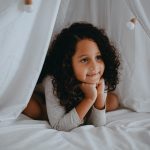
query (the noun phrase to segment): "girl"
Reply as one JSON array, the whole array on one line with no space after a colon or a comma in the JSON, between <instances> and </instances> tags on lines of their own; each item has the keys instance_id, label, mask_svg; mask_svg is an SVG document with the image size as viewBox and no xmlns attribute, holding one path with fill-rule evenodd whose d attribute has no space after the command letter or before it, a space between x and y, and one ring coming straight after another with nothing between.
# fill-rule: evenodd
<instances>
[{"instance_id":1,"label":"girl","mask_svg":"<svg viewBox=\"0 0 150 150\"><path fill-rule=\"evenodd\" d=\"M45 95L48 119L51 126L55 129L68 131L83 124L92 124L96 126L100 126L105 124L106 122L105 110L109 111L117 109L119 104L118 99L116 95L108 92L115 90L116 86L119 82L118 77L119 73L118 72L119 65L120 65L118 52L114 46L110 42L103 29L99 29L91 24L87 23L74 23L69 27L62 30L60 34L57 35L49 49L47 57L48 63L45 63L46 69L48 76L44 79L42 83ZM24 111L24 114L34 118L44 114L41 108L37 103L36 98L32 97L27 107ZM32 105L34 109L37 108L37 112L32 109Z\"/></svg>"}]
</instances>

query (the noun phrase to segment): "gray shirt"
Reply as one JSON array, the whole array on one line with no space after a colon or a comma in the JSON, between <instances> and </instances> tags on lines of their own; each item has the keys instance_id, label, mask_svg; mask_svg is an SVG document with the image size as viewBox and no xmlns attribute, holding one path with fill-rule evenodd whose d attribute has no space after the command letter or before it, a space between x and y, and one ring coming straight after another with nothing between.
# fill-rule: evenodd
<instances>
[{"instance_id":1,"label":"gray shirt","mask_svg":"<svg viewBox=\"0 0 150 150\"><path fill-rule=\"evenodd\" d=\"M53 89L52 80L50 76L47 76L44 80L42 84L44 88L46 103L47 110L50 126L51 124L51 127L58 130L69 131L72 129L84 124L85 122L85 120L80 120L80 119L77 112L76 113L76 109L74 108L66 114L65 109L64 107L60 105L59 99L53 94ZM106 121L105 109L101 110L96 109L93 105L90 114L89 112L86 121L87 119L87 124L91 124L95 126L100 126L105 125Z\"/></svg>"}]
</instances>

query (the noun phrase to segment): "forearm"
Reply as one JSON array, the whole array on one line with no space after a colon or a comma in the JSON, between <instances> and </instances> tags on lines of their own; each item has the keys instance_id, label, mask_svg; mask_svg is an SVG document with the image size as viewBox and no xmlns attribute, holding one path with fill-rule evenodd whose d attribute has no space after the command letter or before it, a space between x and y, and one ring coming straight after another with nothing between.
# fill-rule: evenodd
<instances>
[{"instance_id":1,"label":"forearm","mask_svg":"<svg viewBox=\"0 0 150 150\"><path fill-rule=\"evenodd\" d=\"M98 96L94 104L94 107L97 109L101 110L105 108L105 103L106 95L105 97L102 93L102 95L98 95Z\"/></svg>"},{"instance_id":2,"label":"forearm","mask_svg":"<svg viewBox=\"0 0 150 150\"><path fill-rule=\"evenodd\" d=\"M94 100L90 99L86 99L86 98L82 100L75 108L78 115L81 120L83 120L87 113L94 103Z\"/></svg>"},{"instance_id":3,"label":"forearm","mask_svg":"<svg viewBox=\"0 0 150 150\"><path fill-rule=\"evenodd\" d=\"M105 108L101 110L97 109L93 106L91 110L91 112L87 121L87 124L91 124L97 127L101 126L106 124L106 112Z\"/></svg>"}]
</instances>

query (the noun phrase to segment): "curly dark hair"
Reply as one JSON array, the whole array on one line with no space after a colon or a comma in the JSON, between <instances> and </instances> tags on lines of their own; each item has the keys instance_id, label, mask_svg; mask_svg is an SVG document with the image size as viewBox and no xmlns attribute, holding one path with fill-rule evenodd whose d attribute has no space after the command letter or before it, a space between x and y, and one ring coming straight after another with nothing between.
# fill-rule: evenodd
<instances>
[{"instance_id":1,"label":"curly dark hair","mask_svg":"<svg viewBox=\"0 0 150 150\"><path fill-rule=\"evenodd\" d=\"M84 96L82 92L79 87L79 82L75 77L72 66L72 57L75 53L77 43L81 40L86 39L90 39L94 41L97 45L99 49L103 59L105 66L103 77L107 86L107 91L113 91L116 87L116 86L119 82L119 71L118 71L120 64L119 58L119 54L117 50L109 40L104 30L103 29L99 29L91 24L83 22L78 22L80 23L74 23L69 27L62 30L55 38L49 48L49 49L45 64L45 68L50 76L52 76L53 80L52 81L54 89L54 93L60 100L60 104L65 107L66 111L67 112L71 110L73 108L82 100Z\"/></svg>"}]
</instances>

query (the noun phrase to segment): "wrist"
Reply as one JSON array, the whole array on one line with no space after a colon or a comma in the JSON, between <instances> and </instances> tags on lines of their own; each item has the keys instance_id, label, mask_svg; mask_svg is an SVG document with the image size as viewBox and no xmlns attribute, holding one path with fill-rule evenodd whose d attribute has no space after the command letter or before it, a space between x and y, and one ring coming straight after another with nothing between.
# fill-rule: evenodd
<instances>
[{"instance_id":1,"label":"wrist","mask_svg":"<svg viewBox=\"0 0 150 150\"><path fill-rule=\"evenodd\" d=\"M85 97L84 100L90 102L90 103L94 103L96 101L96 97L95 99L93 98L91 98Z\"/></svg>"},{"instance_id":2,"label":"wrist","mask_svg":"<svg viewBox=\"0 0 150 150\"><path fill-rule=\"evenodd\" d=\"M101 110L105 108L105 100L103 95L98 95L98 96L95 102L94 103L94 107Z\"/></svg>"},{"instance_id":3,"label":"wrist","mask_svg":"<svg viewBox=\"0 0 150 150\"><path fill-rule=\"evenodd\" d=\"M105 109L105 104L101 105L97 104L96 103L95 101L94 106L95 108L101 110Z\"/></svg>"}]
</instances>

